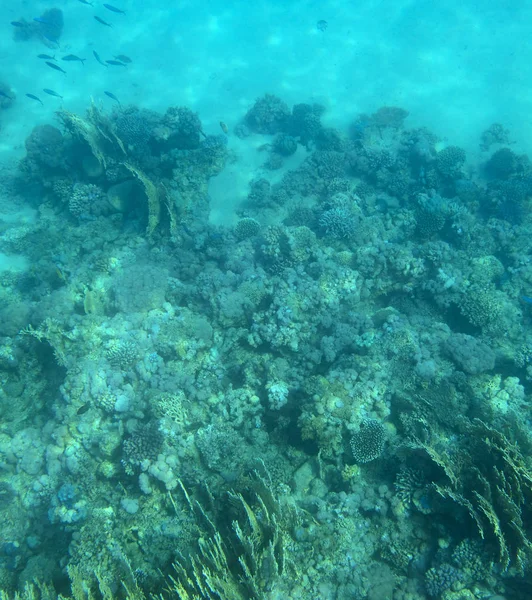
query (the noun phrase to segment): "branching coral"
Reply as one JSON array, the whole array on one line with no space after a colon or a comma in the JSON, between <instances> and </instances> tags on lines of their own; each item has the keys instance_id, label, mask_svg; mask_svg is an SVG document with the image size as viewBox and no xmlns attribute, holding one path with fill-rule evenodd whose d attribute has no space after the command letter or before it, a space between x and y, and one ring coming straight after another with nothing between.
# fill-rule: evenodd
<instances>
[{"instance_id":1,"label":"branching coral","mask_svg":"<svg viewBox=\"0 0 532 600\"><path fill-rule=\"evenodd\" d=\"M182 559L174 565L175 574L171 579L171 589L180 600L191 600L195 599L214 600L220 598L236 600L265 600L275 586L276 580L285 575L286 531L291 513L288 507L282 506L264 479L256 474L250 482L249 488L242 492L229 492L225 498L216 499L206 490L210 510L191 497L180 481L181 487L191 511L196 517L201 535L198 544L198 553L188 561ZM233 521L230 527L226 515L227 510Z\"/></svg>"},{"instance_id":2,"label":"branching coral","mask_svg":"<svg viewBox=\"0 0 532 600\"><path fill-rule=\"evenodd\" d=\"M424 477L432 477L432 489L442 498L456 505L458 509L470 517L481 538L497 548L498 560L503 570L513 566L520 570L532 549L532 543L527 533L532 517L529 507L532 500L532 472L528 469L518 448L510 443L505 436L479 420L472 421L462 420L462 437L453 451L436 450L432 445L418 442L412 445L412 450L418 457L416 464L421 468ZM434 506L434 498L426 506ZM424 455L425 459L418 460Z\"/></svg>"}]
</instances>

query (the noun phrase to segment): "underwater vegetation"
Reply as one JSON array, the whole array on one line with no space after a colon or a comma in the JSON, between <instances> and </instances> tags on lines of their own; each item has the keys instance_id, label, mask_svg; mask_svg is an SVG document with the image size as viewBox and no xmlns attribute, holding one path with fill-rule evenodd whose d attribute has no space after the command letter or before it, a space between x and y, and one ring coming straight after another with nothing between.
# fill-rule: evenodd
<instances>
[{"instance_id":1,"label":"underwater vegetation","mask_svg":"<svg viewBox=\"0 0 532 600\"><path fill-rule=\"evenodd\" d=\"M531 168L529 159L509 149L509 132L496 123L480 136L483 163L471 169L464 149L443 142L425 128L407 129L408 111L387 106L357 118L346 133L322 125L323 106L287 103L269 93L256 101L229 134L252 140L256 134L268 136L261 176L253 180L231 228L210 223L208 182L236 159L225 136L206 136L199 116L186 107L169 107L164 113L118 104L108 113L91 103L84 116L60 109L57 123L36 126L25 142L26 155L0 182L13 202L37 211L34 222L1 222L0 252L25 256L30 267L20 272L3 271L0 282L0 579L1 598L238 600L309 599L429 600L526 599L532 595L532 357ZM286 160L300 153L299 166L288 170Z\"/></svg>"}]
</instances>

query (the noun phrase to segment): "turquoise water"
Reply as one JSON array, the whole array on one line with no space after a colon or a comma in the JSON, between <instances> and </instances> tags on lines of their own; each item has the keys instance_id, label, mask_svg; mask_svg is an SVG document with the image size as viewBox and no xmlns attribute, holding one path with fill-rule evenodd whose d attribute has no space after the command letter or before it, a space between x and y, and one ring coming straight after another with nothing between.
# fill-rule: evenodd
<instances>
[{"instance_id":1,"label":"turquoise water","mask_svg":"<svg viewBox=\"0 0 532 600\"><path fill-rule=\"evenodd\" d=\"M435 4L427 2L95 2L12 2L0 9L0 366L0 598L278 600L520 600L532 597L531 241L530 6L525 2Z\"/></svg>"}]
</instances>

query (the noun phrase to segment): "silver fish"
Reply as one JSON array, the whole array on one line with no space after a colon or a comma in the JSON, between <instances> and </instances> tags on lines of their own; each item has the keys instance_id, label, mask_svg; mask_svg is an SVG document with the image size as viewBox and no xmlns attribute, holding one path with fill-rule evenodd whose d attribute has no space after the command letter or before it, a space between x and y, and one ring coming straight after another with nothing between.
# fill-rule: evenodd
<instances>
[{"instance_id":1,"label":"silver fish","mask_svg":"<svg viewBox=\"0 0 532 600\"><path fill-rule=\"evenodd\" d=\"M96 51L93 50L93 54L97 61L102 65L106 67L108 67L108 65L104 63Z\"/></svg>"},{"instance_id":2,"label":"silver fish","mask_svg":"<svg viewBox=\"0 0 532 600\"><path fill-rule=\"evenodd\" d=\"M112 93L108 91L104 91L105 94L109 97L114 100L119 104L120 104L120 102L118 98Z\"/></svg>"},{"instance_id":3,"label":"silver fish","mask_svg":"<svg viewBox=\"0 0 532 600\"><path fill-rule=\"evenodd\" d=\"M59 71L66 75L66 71L65 71L58 65L49 61L46 61L45 64L49 66L51 68L57 71Z\"/></svg>"},{"instance_id":4,"label":"silver fish","mask_svg":"<svg viewBox=\"0 0 532 600\"><path fill-rule=\"evenodd\" d=\"M55 97L62 99L63 99L63 96L62 96L53 90L44 88L43 91L44 92L49 95Z\"/></svg>"},{"instance_id":5,"label":"silver fish","mask_svg":"<svg viewBox=\"0 0 532 600\"><path fill-rule=\"evenodd\" d=\"M122 10L109 4L103 4L103 6L112 12L123 14L125 15L126 14L125 11Z\"/></svg>"},{"instance_id":6,"label":"silver fish","mask_svg":"<svg viewBox=\"0 0 532 600\"><path fill-rule=\"evenodd\" d=\"M123 63L127 63L126 64L133 62L132 61L128 56L124 55L116 55L113 57Z\"/></svg>"},{"instance_id":7,"label":"silver fish","mask_svg":"<svg viewBox=\"0 0 532 600\"><path fill-rule=\"evenodd\" d=\"M64 61L75 62L81 62L83 66L86 59L83 59L75 55L71 54L65 56L60 59Z\"/></svg>"},{"instance_id":8,"label":"silver fish","mask_svg":"<svg viewBox=\"0 0 532 600\"><path fill-rule=\"evenodd\" d=\"M42 105L43 105L43 102L37 96L33 94L27 93L26 95L27 97L37 101Z\"/></svg>"}]
</instances>

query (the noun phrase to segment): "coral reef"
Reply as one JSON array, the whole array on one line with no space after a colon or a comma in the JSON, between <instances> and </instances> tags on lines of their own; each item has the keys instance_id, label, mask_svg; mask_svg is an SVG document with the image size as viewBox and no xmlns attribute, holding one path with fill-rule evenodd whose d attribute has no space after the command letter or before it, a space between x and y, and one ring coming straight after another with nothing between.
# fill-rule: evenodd
<instances>
[{"instance_id":1,"label":"coral reef","mask_svg":"<svg viewBox=\"0 0 532 600\"><path fill-rule=\"evenodd\" d=\"M247 126L253 131L257 133L268 134L275 134L284 131L290 119L290 110L287 104L275 96L267 93L266 95L258 99L253 106L247 113L244 120Z\"/></svg>"},{"instance_id":2,"label":"coral reef","mask_svg":"<svg viewBox=\"0 0 532 600\"><path fill-rule=\"evenodd\" d=\"M59 110L62 129L42 123L29 134L17 173L3 174L6 199L32 216L0 222L0 252L22 257L20 270L3 271L0 278L0 501L3 516L0 549L1 598L246 599L323 599L472 600L501 596L524 600L532 591L532 416L530 407L532 372L530 230L530 167L528 157L508 148L511 133L494 124L479 139L484 152L479 160L422 128L408 129L407 110L389 105L357 117L347 133L322 126L323 106L287 103L268 93L254 103L235 130L243 150L266 144L267 165L251 174L248 194L230 226L211 222L208 183L229 163L244 168L226 135L206 135L199 116L184 106L160 112L124 105L107 114L92 103L84 116Z\"/></svg>"},{"instance_id":3,"label":"coral reef","mask_svg":"<svg viewBox=\"0 0 532 600\"><path fill-rule=\"evenodd\" d=\"M360 425L360 430L353 436L350 443L353 456L356 462L361 463L365 463L370 462L378 458L382 454L386 437L385 427L380 422L374 419L365 418Z\"/></svg>"}]
</instances>

